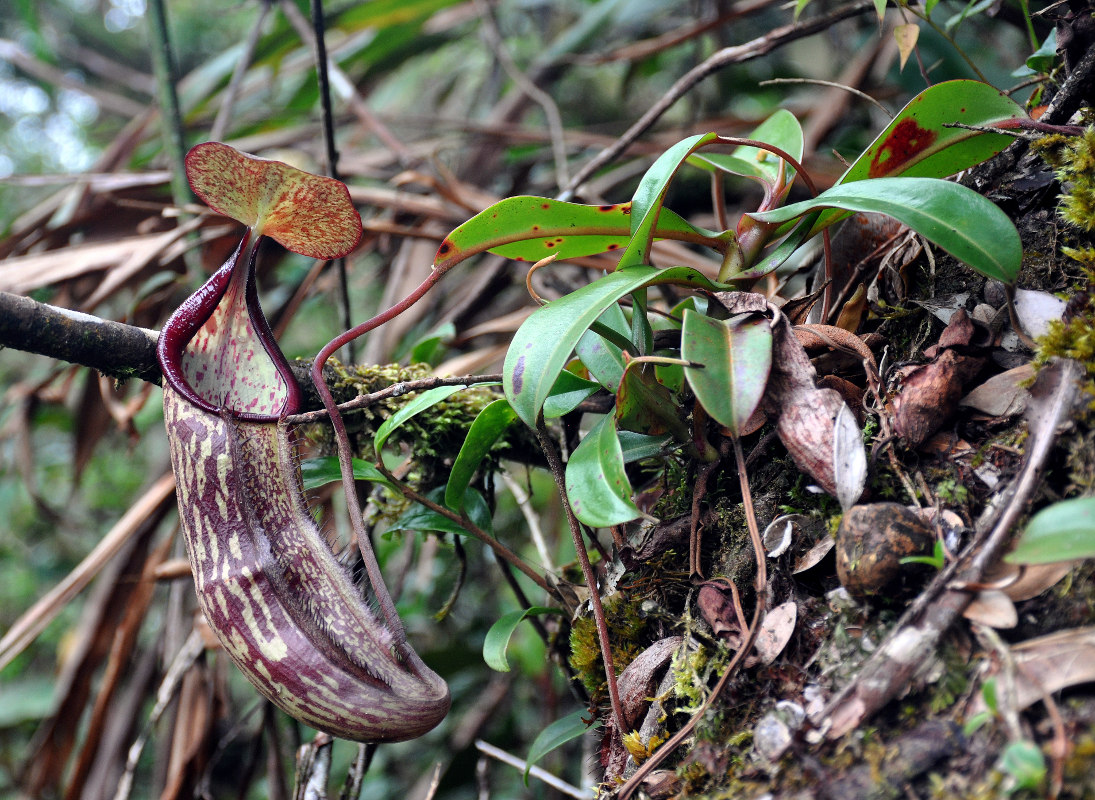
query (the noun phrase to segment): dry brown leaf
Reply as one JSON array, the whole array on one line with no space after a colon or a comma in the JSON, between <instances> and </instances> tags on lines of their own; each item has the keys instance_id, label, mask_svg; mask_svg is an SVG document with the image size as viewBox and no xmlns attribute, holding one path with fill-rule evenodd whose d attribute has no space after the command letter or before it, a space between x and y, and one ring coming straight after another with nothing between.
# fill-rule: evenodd
<instances>
[{"instance_id":1,"label":"dry brown leaf","mask_svg":"<svg viewBox=\"0 0 1095 800\"><path fill-rule=\"evenodd\" d=\"M1034 565L1016 565L1001 562L986 574L984 583L995 586L1005 593L1012 601L1019 602L1034 598L1055 585L1069 573L1076 562L1058 562Z\"/></svg>"},{"instance_id":2,"label":"dry brown leaf","mask_svg":"<svg viewBox=\"0 0 1095 800\"><path fill-rule=\"evenodd\" d=\"M834 423L833 440L833 476L837 498L843 510L850 508L859 500L866 486L868 464L862 433L853 414L846 403L842 403Z\"/></svg>"},{"instance_id":3,"label":"dry brown leaf","mask_svg":"<svg viewBox=\"0 0 1095 800\"><path fill-rule=\"evenodd\" d=\"M963 612L965 618L991 628L998 629L1009 629L1015 627L1018 622L1018 614L1012 601L1003 591L992 589L979 591Z\"/></svg>"},{"instance_id":4,"label":"dry brown leaf","mask_svg":"<svg viewBox=\"0 0 1095 800\"><path fill-rule=\"evenodd\" d=\"M1024 384L1028 383L1034 376L1034 368L1032 364L1026 364L1006 371L990 378L975 388L960 400L960 405L970 407L993 417L1013 416L1022 413L1029 397L1029 392Z\"/></svg>"},{"instance_id":5,"label":"dry brown leaf","mask_svg":"<svg viewBox=\"0 0 1095 800\"><path fill-rule=\"evenodd\" d=\"M683 640L681 636L671 636L654 643L637 656L621 673L618 682L619 693L625 719L629 726L633 726L645 710L654 691L657 676L670 662Z\"/></svg>"},{"instance_id":6,"label":"dry brown leaf","mask_svg":"<svg viewBox=\"0 0 1095 800\"><path fill-rule=\"evenodd\" d=\"M867 296L864 284L860 284L856 289L851 298L846 301L841 310L835 325L853 334L857 332L867 309Z\"/></svg>"},{"instance_id":7,"label":"dry brown leaf","mask_svg":"<svg viewBox=\"0 0 1095 800\"><path fill-rule=\"evenodd\" d=\"M802 556L796 560L792 570L792 574L798 574L810 569L815 566L832 550L835 545L835 540L830 536L826 535L816 543Z\"/></svg>"},{"instance_id":8,"label":"dry brown leaf","mask_svg":"<svg viewBox=\"0 0 1095 800\"><path fill-rule=\"evenodd\" d=\"M0 669L7 665L33 641L78 592L87 586L103 566L148 519L162 509L173 497L175 485L173 474L168 473L155 482L126 512L88 555L58 584L22 615L11 627L0 641Z\"/></svg>"},{"instance_id":9,"label":"dry brown leaf","mask_svg":"<svg viewBox=\"0 0 1095 800\"><path fill-rule=\"evenodd\" d=\"M1095 681L1095 627L1082 627L1058 632L1026 641L1012 647L1011 656L1016 667L1014 698L1002 698L1001 702L1008 702L1015 711L1021 711L1039 700L1045 695L1076 685ZM971 701L970 715L985 709L983 697L979 691Z\"/></svg>"},{"instance_id":10,"label":"dry brown leaf","mask_svg":"<svg viewBox=\"0 0 1095 800\"><path fill-rule=\"evenodd\" d=\"M758 663L766 665L772 664L786 646L794 632L797 619L797 604L793 601L788 601L767 612L758 632L754 646L754 655L747 659L746 666L751 666Z\"/></svg>"},{"instance_id":11,"label":"dry brown leaf","mask_svg":"<svg viewBox=\"0 0 1095 800\"><path fill-rule=\"evenodd\" d=\"M917 42L919 34L919 28L917 24L913 23L896 25L893 32L898 45L900 60L900 68L903 69Z\"/></svg>"},{"instance_id":12,"label":"dry brown leaf","mask_svg":"<svg viewBox=\"0 0 1095 800\"><path fill-rule=\"evenodd\" d=\"M1064 313L1066 302L1047 292L1022 289L1016 289L1014 301L1016 313L1025 332L1032 337L1042 336L1049 332L1050 322L1061 319Z\"/></svg>"},{"instance_id":13,"label":"dry brown leaf","mask_svg":"<svg viewBox=\"0 0 1095 800\"><path fill-rule=\"evenodd\" d=\"M41 288L78 277L116 267L124 269L133 264L142 266L150 262L181 235L179 228L167 232L122 238L107 242L76 245L43 253L6 259L0 278L0 290L24 295Z\"/></svg>"},{"instance_id":14,"label":"dry brown leaf","mask_svg":"<svg viewBox=\"0 0 1095 800\"><path fill-rule=\"evenodd\" d=\"M736 590L731 582L724 583L711 581L701 586L697 598L697 605L703 619L710 625L715 636L721 638L732 648L738 648L748 628Z\"/></svg>"}]
</instances>

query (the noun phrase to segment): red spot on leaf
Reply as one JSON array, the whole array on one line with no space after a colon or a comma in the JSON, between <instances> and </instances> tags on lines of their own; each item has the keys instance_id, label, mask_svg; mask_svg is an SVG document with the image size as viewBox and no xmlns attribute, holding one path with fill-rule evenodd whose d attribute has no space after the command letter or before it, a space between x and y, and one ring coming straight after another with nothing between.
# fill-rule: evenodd
<instances>
[{"instance_id":1,"label":"red spot on leaf","mask_svg":"<svg viewBox=\"0 0 1095 800\"><path fill-rule=\"evenodd\" d=\"M550 209L550 204L546 203L540 204L542 209L546 210Z\"/></svg>"},{"instance_id":2,"label":"red spot on leaf","mask_svg":"<svg viewBox=\"0 0 1095 800\"><path fill-rule=\"evenodd\" d=\"M914 119L905 119L899 123L880 146L872 158L868 177L877 177L896 174L916 156L928 149L936 141L937 133L920 127Z\"/></svg>"},{"instance_id":3,"label":"red spot on leaf","mask_svg":"<svg viewBox=\"0 0 1095 800\"><path fill-rule=\"evenodd\" d=\"M512 376L512 385L514 396L519 395L522 389L523 383L523 374L525 367L525 356L520 356L517 360Z\"/></svg>"},{"instance_id":4,"label":"red spot on leaf","mask_svg":"<svg viewBox=\"0 0 1095 800\"><path fill-rule=\"evenodd\" d=\"M599 211L604 212L609 212L616 208L616 205L599 205Z\"/></svg>"},{"instance_id":5,"label":"red spot on leaf","mask_svg":"<svg viewBox=\"0 0 1095 800\"><path fill-rule=\"evenodd\" d=\"M615 243L613 243L609 245L607 249L610 251L615 250L619 248L619 244Z\"/></svg>"},{"instance_id":6,"label":"red spot on leaf","mask_svg":"<svg viewBox=\"0 0 1095 800\"><path fill-rule=\"evenodd\" d=\"M449 254L453 250L453 246L451 242L445 239L439 247L437 253L437 257L443 257Z\"/></svg>"}]
</instances>

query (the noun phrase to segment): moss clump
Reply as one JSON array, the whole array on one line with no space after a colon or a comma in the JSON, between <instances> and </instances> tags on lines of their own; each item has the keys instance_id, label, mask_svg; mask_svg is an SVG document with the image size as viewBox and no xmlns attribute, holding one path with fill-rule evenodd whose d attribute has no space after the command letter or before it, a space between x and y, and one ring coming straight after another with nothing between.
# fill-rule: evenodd
<instances>
[{"instance_id":1,"label":"moss clump","mask_svg":"<svg viewBox=\"0 0 1095 800\"><path fill-rule=\"evenodd\" d=\"M1032 146L1054 170L1056 178L1063 185L1058 214L1068 223L1086 232L1095 231L1095 127L1088 127L1081 136L1054 135L1045 137Z\"/></svg>"},{"instance_id":2,"label":"moss clump","mask_svg":"<svg viewBox=\"0 0 1095 800\"><path fill-rule=\"evenodd\" d=\"M641 651L644 632L648 624L637 603L620 596L616 596L603 602L614 668L618 675ZM592 703L599 704L607 698L606 676L595 623L592 617L582 617L574 621L570 632L571 666L579 676L590 695Z\"/></svg>"},{"instance_id":3,"label":"moss clump","mask_svg":"<svg viewBox=\"0 0 1095 800\"><path fill-rule=\"evenodd\" d=\"M392 440L408 444L420 462L425 463L454 457L465 439L469 427L479 413L500 396L493 388L482 386L474 386L459 391L405 422L393 435ZM430 376L431 368L428 364L344 366L332 360L331 364L337 376L333 389L350 389L359 395L369 394L399 383L424 379ZM419 393L409 392L346 414L348 428L356 439L355 448L366 458L374 457L371 442L375 430ZM504 448L507 443L500 441L495 447Z\"/></svg>"}]
</instances>

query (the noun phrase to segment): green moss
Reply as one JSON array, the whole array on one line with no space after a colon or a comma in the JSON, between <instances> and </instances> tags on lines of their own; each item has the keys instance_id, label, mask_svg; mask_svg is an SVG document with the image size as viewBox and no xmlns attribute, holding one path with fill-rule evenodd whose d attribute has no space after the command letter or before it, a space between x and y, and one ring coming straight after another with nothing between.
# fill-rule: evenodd
<instances>
[{"instance_id":1,"label":"green moss","mask_svg":"<svg viewBox=\"0 0 1095 800\"><path fill-rule=\"evenodd\" d=\"M454 457L465 439L468 428L482 409L499 397L498 391L489 387L473 386L458 392L408 420L394 433L390 441L408 444L423 467L427 481L441 460ZM331 385L334 391L342 390L357 395L369 394L398 383L429 378L431 369L426 363L403 366L398 364L345 366L332 360L330 364L337 376ZM372 438L378 427L416 396L414 391L396 397L392 397L365 408L345 414L348 431L354 440L355 450L368 459L373 459ZM496 446L499 450L511 444L503 439Z\"/></svg>"},{"instance_id":2,"label":"green moss","mask_svg":"<svg viewBox=\"0 0 1095 800\"><path fill-rule=\"evenodd\" d=\"M614 668L618 675L640 652L647 621L641 613L638 602L618 595L603 602ZM601 703L607 696L606 676L595 623L592 617L582 617L574 621L570 635L570 663L590 694L592 703Z\"/></svg>"},{"instance_id":3,"label":"green moss","mask_svg":"<svg viewBox=\"0 0 1095 800\"><path fill-rule=\"evenodd\" d=\"M1061 217L1075 227L1088 232L1095 231L1095 128L1088 127L1081 136L1048 136L1035 143L1033 147L1055 171L1057 180L1062 184L1062 193L1058 210Z\"/></svg>"}]
</instances>

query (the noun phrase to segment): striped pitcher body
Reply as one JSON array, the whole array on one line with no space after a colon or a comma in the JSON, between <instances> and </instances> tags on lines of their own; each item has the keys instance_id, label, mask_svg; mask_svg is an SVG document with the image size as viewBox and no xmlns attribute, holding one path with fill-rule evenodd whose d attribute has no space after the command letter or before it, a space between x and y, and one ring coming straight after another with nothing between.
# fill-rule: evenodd
<instances>
[{"instance_id":1,"label":"striped pitcher body","mask_svg":"<svg viewBox=\"0 0 1095 800\"><path fill-rule=\"evenodd\" d=\"M293 718L340 738L372 742L399 741L421 736L441 721L451 705L448 687L403 640L386 629L329 547L304 501L285 423L240 420L227 412L216 413L195 405L164 382L164 409L187 552L193 571L199 603L210 626L233 661L259 691Z\"/></svg>"}]
</instances>

